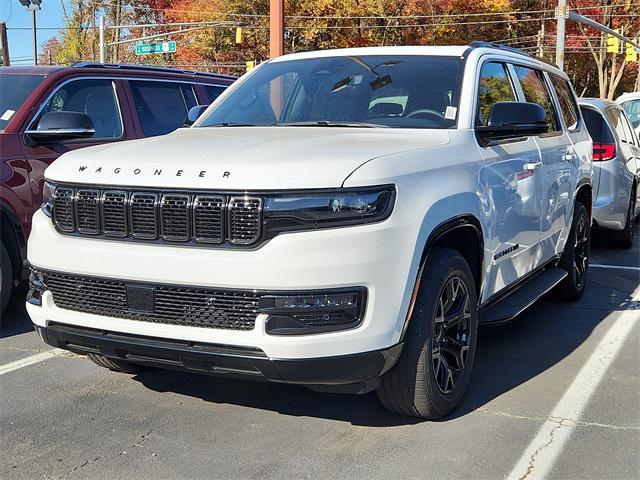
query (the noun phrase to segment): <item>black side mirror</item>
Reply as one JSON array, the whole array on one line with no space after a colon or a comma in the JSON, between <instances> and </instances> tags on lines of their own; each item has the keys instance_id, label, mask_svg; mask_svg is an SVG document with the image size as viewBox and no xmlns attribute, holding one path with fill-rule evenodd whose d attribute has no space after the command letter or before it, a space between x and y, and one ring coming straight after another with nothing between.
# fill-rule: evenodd
<instances>
[{"instance_id":1,"label":"black side mirror","mask_svg":"<svg viewBox=\"0 0 640 480\"><path fill-rule=\"evenodd\" d=\"M25 131L25 136L29 139L32 144L40 144L55 143L69 140L89 138L95 134L95 129L92 121L90 117L84 113L67 111L46 112L41 118L35 130L29 130Z\"/></svg>"},{"instance_id":2,"label":"black side mirror","mask_svg":"<svg viewBox=\"0 0 640 480\"><path fill-rule=\"evenodd\" d=\"M208 107L208 105L197 105L191 108L190 108L184 121L184 127L189 127L195 123L195 122L202 114Z\"/></svg>"},{"instance_id":3,"label":"black side mirror","mask_svg":"<svg viewBox=\"0 0 640 480\"><path fill-rule=\"evenodd\" d=\"M548 130L545 111L539 104L527 102L497 102L492 106L486 126L480 126L476 127L476 131L482 138L491 140L512 138L546 133Z\"/></svg>"}]
</instances>

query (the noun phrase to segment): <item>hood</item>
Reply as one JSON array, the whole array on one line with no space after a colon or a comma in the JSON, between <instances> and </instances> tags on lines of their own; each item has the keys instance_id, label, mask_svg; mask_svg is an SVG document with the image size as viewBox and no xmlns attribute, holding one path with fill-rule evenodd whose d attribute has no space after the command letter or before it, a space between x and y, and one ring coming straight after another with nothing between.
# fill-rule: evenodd
<instances>
[{"instance_id":1,"label":"hood","mask_svg":"<svg viewBox=\"0 0 640 480\"><path fill-rule=\"evenodd\" d=\"M351 172L370 159L410 150L426 148L449 143L449 133L445 130L343 128L339 127L211 127L182 129L168 135L82 149L66 153L53 163L45 172L46 178L58 182L127 186L233 190L259 190L340 187Z\"/></svg>"}]
</instances>

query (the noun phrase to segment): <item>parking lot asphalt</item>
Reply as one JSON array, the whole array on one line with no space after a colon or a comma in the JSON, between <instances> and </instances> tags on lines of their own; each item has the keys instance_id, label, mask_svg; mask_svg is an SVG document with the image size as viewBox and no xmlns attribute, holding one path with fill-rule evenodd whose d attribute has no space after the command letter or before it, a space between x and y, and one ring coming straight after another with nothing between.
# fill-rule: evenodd
<instances>
[{"instance_id":1,"label":"parking lot asphalt","mask_svg":"<svg viewBox=\"0 0 640 480\"><path fill-rule=\"evenodd\" d=\"M314 393L302 387L250 382L150 369L137 375L118 374L98 367L84 357L57 350L41 343L33 330L21 300L16 297L2 319L0 333L0 478L176 479L180 478L263 479L345 478L543 478L628 479L640 478L640 239L631 251L610 250L602 237L593 244L589 283L583 300L568 304L549 295L507 326L481 329L472 380L462 405L446 419L438 422L424 422L385 412L374 395L355 396Z\"/></svg>"}]
</instances>

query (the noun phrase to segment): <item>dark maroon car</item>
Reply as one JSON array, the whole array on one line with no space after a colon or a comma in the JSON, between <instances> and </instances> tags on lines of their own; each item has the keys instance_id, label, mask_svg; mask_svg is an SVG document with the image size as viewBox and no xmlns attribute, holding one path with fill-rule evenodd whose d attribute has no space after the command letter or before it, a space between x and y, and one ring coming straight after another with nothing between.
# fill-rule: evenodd
<instances>
[{"instance_id":1,"label":"dark maroon car","mask_svg":"<svg viewBox=\"0 0 640 480\"><path fill-rule=\"evenodd\" d=\"M26 257L26 241L30 231L32 214L40 206L42 198L43 174L46 167L60 155L70 150L94 145L166 134L184 125L189 110L199 105L207 105L234 81L235 77L154 67L125 65L108 65L83 62L70 67L0 67L0 230L1 234L0 255L0 314L4 310L12 290L23 278L23 261Z\"/></svg>"}]
</instances>

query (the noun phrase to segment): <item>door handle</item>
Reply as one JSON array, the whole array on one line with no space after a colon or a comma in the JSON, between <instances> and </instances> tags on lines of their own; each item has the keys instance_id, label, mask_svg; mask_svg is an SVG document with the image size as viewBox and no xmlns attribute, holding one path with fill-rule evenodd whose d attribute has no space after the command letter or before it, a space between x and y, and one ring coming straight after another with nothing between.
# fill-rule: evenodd
<instances>
[{"instance_id":1,"label":"door handle","mask_svg":"<svg viewBox=\"0 0 640 480\"><path fill-rule=\"evenodd\" d=\"M542 162L532 162L530 163L525 163L523 168L527 171L534 171L538 169L538 168L542 166Z\"/></svg>"}]
</instances>

